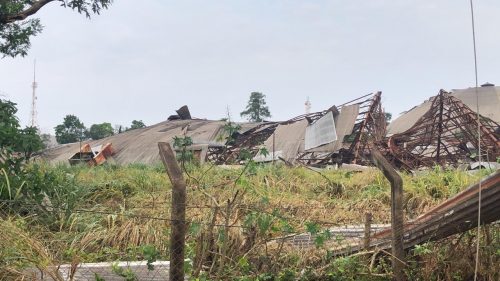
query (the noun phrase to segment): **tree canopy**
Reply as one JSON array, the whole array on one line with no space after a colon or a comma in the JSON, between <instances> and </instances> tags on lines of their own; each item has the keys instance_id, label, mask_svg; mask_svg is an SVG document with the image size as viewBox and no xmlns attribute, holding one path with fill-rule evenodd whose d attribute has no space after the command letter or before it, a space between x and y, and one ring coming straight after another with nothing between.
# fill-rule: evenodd
<instances>
[{"instance_id":1,"label":"tree canopy","mask_svg":"<svg viewBox=\"0 0 500 281\"><path fill-rule=\"evenodd\" d=\"M5 101L0 99L0 147L10 147L16 143L18 134L19 124L17 117L15 115L17 111L16 104L12 102L7 100Z\"/></svg>"},{"instance_id":2,"label":"tree canopy","mask_svg":"<svg viewBox=\"0 0 500 281\"><path fill-rule=\"evenodd\" d=\"M142 120L133 120L131 124L130 130L131 129L135 129L142 128L146 127L146 126Z\"/></svg>"},{"instance_id":3,"label":"tree canopy","mask_svg":"<svg viewBox=\"0 0 500 281\"><path fill-rule=\"evenodd\" d=\"M28 159L36 152L42 150L45 146L42 139L38 133L38 129L35 127L27 127L24 129L19 131L19 138L17 143L15 147L15 151L23 153L24 157Z\"/></svg>"},{"instance_id":4,"label":"tree canopy","mask_svg":"<svg viewBox=\"0 0 500 281\"><path fill-rule=\"evenodd\" d=\"M43 7L51 2L57 2L60 6L70 8L84 15L88 18L93 14L99 14L103 9L107 9L111 4L113 0L0 0L0 52L4 56L16 57L17 55L23 56L27 55L27 52L31 45L30 40L32 36L35 36L41 32L43 28L42 24L38 18L29 18L39 11Z\"/></svg>"},{"instance_id":5,"label":"tree canopy","mask_svg":"<svg viewBox=\"0 0 500 281\"><path fill-rule=\"evenodd\" d=\"M271 117L271 115L268 106L266 106L265 95L259 92L252 92L245 110L240 113L240 116L245 117L252 122L262 122L267 117Z\"/></svg>"},{"instance_id":6,"label":"tree canopy","mask_svg":"<svg viewBox=\"0 0 500 281\"><path fill-rule=\"evenodd\" d=\"M103 138L114 135L114 130L111 124L109 123L103 122L105 123L97 124L93 124L90 128L89 132L89 136L94 140L102 139Z\"/></svg>"},{"instance_id":7,"label":"tree canopy","mask_svg":"<svg viewBox=\"0 0 500 281\"><path fill-rule=\"evenodd\" d=\"M36 127L26 127L25 129L21 129L17 118L15 115L17 112L16 104L10 101L0 99L0 148L6 148L16 152L22 153L26 159L30 158L33 153L43 149L43 143L39 135Z\"/></svg>"},{"instance_id":8,"label":"tree canopy","mask_svg":"<svg viewBox=\"0 0 500 281\"><path fill-rule=\"evenodd\" d=\"M386 112L385 115L385 119L387 124L389 124L392 119L392 113Z\"/></svg>"},{"instance_id":9,"label":"tree canopy","mask_svg":"<svg viewBox=\"0 0 500 281\"><path fill-rule=\"evenodd\" d=\"M83 123L79 119L79 118L74 115L66 115L64 119L63 123L55 127L55 133L57 142L61 144L76 142L84 139L87 134L87 131Z\"/></svg>"}]
</instances>

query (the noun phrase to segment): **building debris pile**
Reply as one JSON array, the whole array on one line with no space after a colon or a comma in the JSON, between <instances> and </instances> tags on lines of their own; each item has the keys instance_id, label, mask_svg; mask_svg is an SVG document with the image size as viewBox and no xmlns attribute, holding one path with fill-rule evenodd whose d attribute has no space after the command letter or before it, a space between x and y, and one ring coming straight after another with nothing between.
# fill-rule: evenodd
<instances>
[{"instance_id":1,"label":"building debris pile","mask_svg":"<svg viewBox=\"0 0 500 281\"><path fill-rule=\"evenodd\" d=\"M68 160L71 165L74 165L84 163L90 166L96 166L104 164L108 159L112 159L112 155L115 153L111 143L106 143L106 144L93 147L90 146L90 144L86 144L80 147L80 150L69 158Z\"/></svg>"},{"instance_id":2,"label":"building debris pile","mask_svg":"<svg viewBox=\"0 0 500 281\"><path fill-rule=\"evenodd\" d=\"M242 152L249 153L256 162L268 162L281 160L290 165L298 164L312 166L321 166L346 163L365 163L363 156L369 149L371 143L382 140L385 135L386 126L385 115L381 106L381 93L377 92L343 104L338 107L334 106L324 111L302 115L283 122L264 122L249 130L242 133L235 133L224 147L213 147L209 149L209 160L217 164L230 164L239 163ZM269 155L261 155L257 153L264 147Z\"/></svg>"},{"instance_id":3,"label":"building debris pile","mask_svg":"<svg viewBox=\"0 0 500 281\"><path fill-rule=\"evenodd\" d=\"M362 164L368 164L365 156L368 152L373 143L380 141L385 137L386 131L386 124L385 115L381 103L381 92L367 95L342 105L340 113L336 116L335 123L338 139L334 142L315 148L309 149L300 154L297 160L301 163L305 165L321 167L327 165L347 163Z\"/></svg>"},{"instance_id":4,"label":"building debris pile","mask_svg":"<svg viewBox=\"0 0 500 281\"><path fill-rule=\"evenodd\" d=\"M478 115L460 100L442 89L437 96L431 98L431 105L427 112L420 117L413 126L405 131L388 137L384 144L380 144L386 153L386 157L392 161L394 165L402 169L411 170L423 167L431 167L437 165L445 166L449 165L456 166L462 163L466 163L476 160L480 146L483 159L490 159L494 161L500 156L500 145L499 124L485 116L479 116L479 127L477 121ZM478 143L478 126L482 140Z\"/></svg>"},{"instance_id":5,"label":"building debris pile","mask_svg":"<svg viewBox=\"0 0 500 281\"><path fill-rule=\"evenodd\" d=\"M367 155L372 147L377 147L397 168L411 170L439 165L444 166L456 166L477 161L478 149L480 145L484 161L495 162L500 155L500 111L497 106L500 105L500 88L489 85L461 90L455 90L451 93L441 90L438 95L413 108L396 119L387 127L386 115L381 104L381 92L372 93L343 104L318 112L302 115L283 122L238 123L226 121L216 121L193 118L187 106L182 107L166 121L144 128L132 130L97 141L88 141L83 151L78 143L64 145L44 151L42 157L52 162L69 161L72 165L81 161L99 164L105 161L93 159L100 155L93 153L92 147L113 143L114 150L113 160L118 164L142 163L151 164L159 162L157 142L173 142L174 137L189 137L193 142L188 148L200 163L209 162L219 165L226 164L243 164L248 158L258 162L272 162L281 161L290 166L306 166L315 167L340 166L344 164L370 165ZM478 143L478 129L476 107L478 100L481 108L480 125L481 141Z\"/></svg>"}]
</instances>

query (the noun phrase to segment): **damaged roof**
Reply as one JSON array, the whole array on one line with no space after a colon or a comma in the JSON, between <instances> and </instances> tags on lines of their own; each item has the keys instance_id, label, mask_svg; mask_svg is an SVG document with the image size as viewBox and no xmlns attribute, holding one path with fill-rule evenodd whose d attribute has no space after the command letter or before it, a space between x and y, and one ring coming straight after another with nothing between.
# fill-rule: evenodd
<instances>
[{"instance_id":1,"label":"damaged roof","mask_svg":"<svg viewBox=\"0 0 500 281\"><path fill-rule=\"evenodd\" d=\"M173 115L166 121L147 127L128 131L99 140L82 142L82 145L88 144L92 147L108 143L112 143L115 153L110 161L119 164L141 163L147 164L160 163L157 142L173 142L174 137L189 136L193 142L192 150L201 150L202 162L207 160L216 164L228 164L239 163L240 153L244 150L249 151L254 160L265 162L279 159L293 164L298 160L305 164L318 164L324 165L332 163L332 154L344 149L349 156L344 158L346 163L355 160L367 148L366 143L374 136L385 136L385 118L381 108L381 93L368 94L338 107L333 106L323 111L299 116L283 122L238 123L239 129L230 143L226 143L227 137L227 132L224 128L228 122L199 119L192 119L188 109L184 107L177 111L178 115ZM67 162L70 157L80 150L80 143L72 143L63 145L44 151L42 157L51 162ZM270 154L263 157L259 156L258 151L265 147Z\"/></svg>"},{"instance_id":2,"label":"damaged roof","mask_svg":"<svg viewBox=\"0 0 500 281\"><path fill-rule=\"evenodd\" d=\"M477 113L456 96L441 90L437 96L432 98L432 102L427 106L422 106L417 110L428 109L412 126L403 132L391 135L384 142L378 143L379 147L386 152L386 157L392 161L396 166L407 170L438 165L445 166L450 165L455 166L472 161L476 158L480 147L482 155L496 159L500 156L500 145L499 124L491 119L479 114L479 121ZM406 116L416 116L415 111ZM480 138L477 137L480 131Z\"/></svg>"},{"instance_id":3,"label":"damaged roof","mask_svg":"<svg viewBox=\"0 0 500 281\"><path fill-rule=\"evenodd\" d=\"M171 142L175 136L182 136L185 134L192 138L194 144L224 145L224 133L223 128L225 121L216 121L196 119L183 120L179 119L175 120L165 121L148 127L131 130L102 139L85 141L81 144L89 144L92 146L96 146L108 143L112 143L116 153L113 157L114 161L118 164L125 164L136 163L151 164L160 162L157 143L160 142ZM44 151L42 157L53 163L60 162L67 162L72 155L80 150L80 143L66 144ZM256 126L256 123L241 123L241 131L245 131Z\"/></svg>"},{"instance_id":4,"label":"damaged roof","mask_svg":"<svg viewBox=\"0 0 500 281\"><path fill-rule=\"evenodd\" d=\"M489 84L477 88L477 92L479 100L480 114L500 124L500 87ZM401 133L411 128L426 112L430 110L434 97L432 97L420 105L415 107L404 113L390 123L388 127L388 136L395 134ZM463 89L455 89L451 91L451 96L455 97L462 101L465 105L475 112L477 108L476 95L476 87Z\"/></svg>"}]
</instances>

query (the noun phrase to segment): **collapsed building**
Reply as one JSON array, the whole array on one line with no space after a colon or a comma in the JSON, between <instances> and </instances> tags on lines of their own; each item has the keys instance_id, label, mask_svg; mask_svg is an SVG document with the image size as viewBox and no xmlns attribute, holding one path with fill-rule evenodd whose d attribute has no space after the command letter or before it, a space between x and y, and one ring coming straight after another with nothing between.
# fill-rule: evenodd
<instances>
[{"instance_id":1,"label":"collapsed building","mask_svg":"<svg viewBox=\"0 0 500 281\"><path fill-rule=\"evenodd\" d=\"M92 147L94 147L108 143L112 144L114 152L113 156L108 158L108 162L124 165L136 163L145 164L155 164L161 162L158 151L158 142L168 142L173 143L174 137L181 137L186 136L192 138L193 144L191 149L195 150L195 156L203 158L201 154L206 154L208 146L224 146L223 129L225 121L215 121L199 119L175 119L161 122L157 124L143 128L126 131L100 140L92 140L84 141L82 145L88 144ZM61 145L57 147L44 151L41 156L48 161L53 163L66 162L76 153L80 150L80 143L70 143ZM257 125L250 123L244 123L240 125L243 132Z\"/></svg>"},{"instance_id":2,"label":"collapsed building","mask_svg":"<svg viewBox=\"0 0 500 281\"><path fill-rule=\"evenodd\" d=\"M84 145L92 147L112 143L114 153L107 160L119 164L141 163L146 164L160 163L157 142L173 142L174 137L190 137L193 144L187 147L201 163L207 161L217 164L241 164L240 155L244 152L258 162L283 161L291 165L299 165L324 166L330 164L355 163L362 164L366 162L363 157L373 143L382 140L386 133L386 122L381 103L381 92L376 92L323 111L302 115L283 122L235 123L192 118L188 108L184 106L177 111L178 115L171 115L168 120L148 127L128 131L99 140L85 141ZM59 146L43 152L42 157L51 162L66 162L79 152L82 144L74 143ZM258 153L263 148L267 150L267 154Z\"/></svg>"},{"instance_id":3,"label":"collapsed building","mask_svg":"<svg viewBox=\"0 0 500 281\"><path fill-rule=\"evenodd\" d=\"M182 107L166 121L144 128L131 130L98 141L86 141L83 145L95 147L112 143L113 155L106 154L106 160L120 164L140 163L149 164L160 162L157 145L158 142L173 142L175 137L190 137L193 144L186 148L202 163L207 161L216 164L240 164L244 162L242 155L257 162L269 162L282 161L289 165L302 165L318 167L348 163L370 165L367 155L374 146L382 151L387 159L400 169L411 170L438 165L445 166L456 166L477 161L479 148L484 161L495 162L500 155L500 88L487 83L479 88L471 88L463 90L453 90L450 94L442 89L438 94L403 114L387 126L385 115L381 102L381 92L372 93L337 106L332 106L325 110L299 116L286 121L249 123L235 123L193 118L187 106ZM76 163L82 158L81 143L63 145L46 151L41 156L52 162L69 162ZM480 113L478 126L477 104L479 100Z\"/></svg>"},{"instance_id":4,"label":"collapsed building","mask_svg":"<svg viewBox=\"0 0 500 281\"><path fill-rule=\"evenodd\" d=\"M210 151L209 159L217 164L237 163L241 151L250 152L254 160L260 162L268 162L281 160L291 165L321 166L346 163L356 163L361 164L366 162L364 156L373 142L382 140L386 132L385 114L381 104L381 92L366 95L338 106L333 106L326 110L299 116L284 122L265 122L241 134L236 134L234 141L223 148L215 148ZM269 153L265 156L259 155L258 151L264 147Z\"/></svg>"},{"instance_id":5,"label":"collapsed building","mask_svg":"<svg viewBox=\"0 0 500 281\"><path fill-rule=\"evenodd\" d=\"M478 160L479 146L485 162L495 162L500 155L500 128L498 123L500 119L500 88L490 84L486 84L479 88L471 88L463 90L455 90L450 93L442 90L435 96L400 116L389 125L387 138L377 145L385 152L386 157L390 159L394 165L402 169L411 170L423 167L431 167L436 165L445 166L456 166L476 161ZM478 106L480 111L478 116L477 110Z\"/></svg>"}]
</instances>

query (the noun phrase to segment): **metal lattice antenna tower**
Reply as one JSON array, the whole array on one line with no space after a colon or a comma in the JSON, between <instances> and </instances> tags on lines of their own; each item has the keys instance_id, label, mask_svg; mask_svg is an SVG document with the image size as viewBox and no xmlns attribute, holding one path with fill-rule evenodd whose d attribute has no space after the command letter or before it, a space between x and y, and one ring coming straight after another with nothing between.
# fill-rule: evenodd
<instances>
[{"instance_id":1,"label":"metal lattice antenna tower","mask_svg":"<svg viewBox=\"0 0 500 281\"><path fill-rule=\"evenodd\" d=\"M35 59L34 64L33 78L32 87L32 99L31 118L31 127L38 127L37 118L36 102L37 98L36 93L36 89L38 85L38 84L36 81L36 61Z\"/></svg>"},{"instance_id":2,"label":"metal lattice antenna tower","mask_svg":"<svg viewBox=\"0 0 500 281\"><path fill-rule=\"evenodd\" d=\"M310 113L311 109L311 103L308 96L307 99L305 103L305 113L308 114Z\"/></svg>"}]
</instances>

